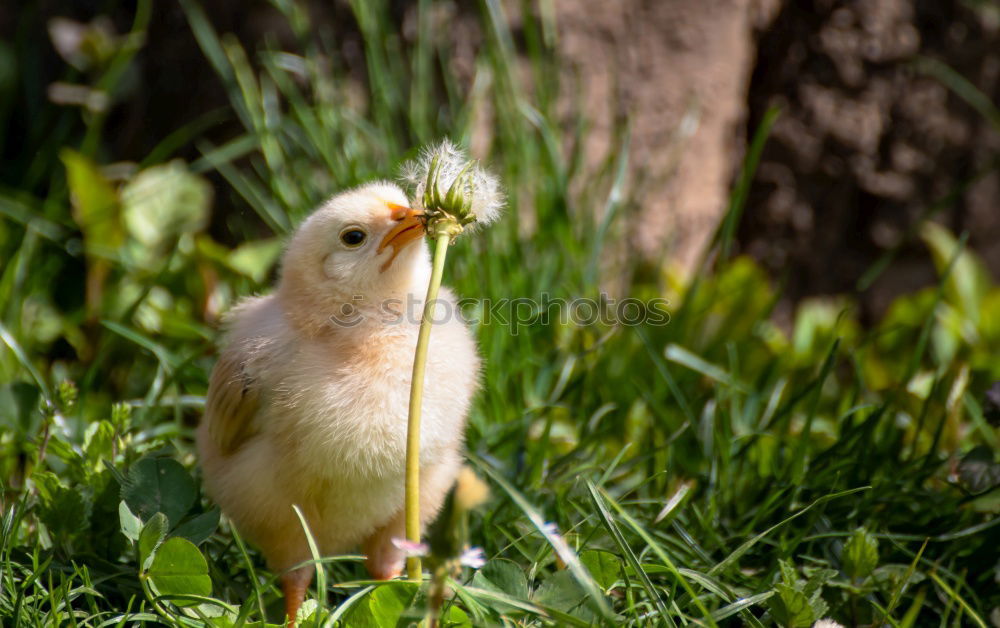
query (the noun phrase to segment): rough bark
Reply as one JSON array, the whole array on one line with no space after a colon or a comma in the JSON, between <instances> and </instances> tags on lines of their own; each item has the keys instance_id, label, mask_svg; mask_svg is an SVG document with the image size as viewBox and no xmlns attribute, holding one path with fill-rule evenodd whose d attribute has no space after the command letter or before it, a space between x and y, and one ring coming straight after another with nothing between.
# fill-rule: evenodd
<instances>
[{"instance_id":1,"label":"rough bark","mask_svg":"<svg viewBox=\"0 0 1000 628\"><path fill-rule=\"evenodd\" d=\"M747 86L752 65L752 25L762 11L760 4L751 0L653 1L562 0L556 4L559 29L559 51L565 64L563 85L580 84L583 110L594 126L587 147L593 169L611 146L616 116L629 115L632 133L630 161L641 207L639 219L632 223L632 238L646 257L664 257L686 269L691 266L727 206L730 181L741 152Z\"/></svg>"},{"instance_id":2,"label":"rough bark","mask_svg":"<svg viewBox=\"0 0 1000 628\"><path fill-rule=\"evenodd\" d=\"M815 0L786 3L771 26L762 33L749 97L751 129L770 105L782 110L755 179L741 233L744 248L777 275L788 276L787 293L794 300L808 295L853 292L861 275L887 250L899 247L898 258L861 300L867 314L877 318L894 296L935 281L935 273L923 244L913 234L920 218L930 214L956 232L969 230L971 246L985 256L994 270L1000 268L1000 182L997 159L1000 154L1000 134L984 116L943 84L941 66L969 80L991 103L1000 103L1000 39L998 13L987 5L961 1L865 0L842 2Z\"/></svg>"}]
</instances>

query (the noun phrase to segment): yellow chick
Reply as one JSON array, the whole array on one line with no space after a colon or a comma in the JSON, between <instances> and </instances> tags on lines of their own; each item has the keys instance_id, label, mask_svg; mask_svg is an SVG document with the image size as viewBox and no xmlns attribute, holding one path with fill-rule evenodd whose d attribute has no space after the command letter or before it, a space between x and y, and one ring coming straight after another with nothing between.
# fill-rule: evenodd
<instances>
[{"instance_id":1,"label":"yellow chick","mask_svg":"<svg viewBox=\"0 0 1000 628\"><path fill-rule=\"evenodd\" d=\"M240 532L263 552L271 568L281 574L287 617L293 623L312 577L313 567L292 568L311 558L305 535L292 506L300 507L323 556L362 548L371 577L387 580L400 574L405 556L392 540L404 538L404 468L410 380L420 316L431 267L419 210L410 209L404 192L392 183L374 183L337 195L322 206L299 226L284 254L278 286L272 295L243 299L228 316L224 347L211 376L204 415L196 436L206 489ZM434 518L461 467L465 418L478 383L479 361L473 337L459 316L453 293L442 288L429 347L421 436L421 516L425 524Z\"/></svg>"}]
</instances>

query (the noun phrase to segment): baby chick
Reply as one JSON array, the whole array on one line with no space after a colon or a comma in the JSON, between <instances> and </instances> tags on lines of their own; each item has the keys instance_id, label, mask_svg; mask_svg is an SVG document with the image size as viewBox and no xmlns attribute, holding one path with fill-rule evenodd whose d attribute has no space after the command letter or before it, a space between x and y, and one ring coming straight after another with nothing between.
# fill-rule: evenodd
<instances>
[{"instance_id":1,"label":"baby chick","mask_svg":"<svg viewBox=\"0 0 1000 628\"><path fill-rule=\"evenodd\" d=\"M299 506L323 555L342 553L360 545L373 578L388 579L399 575L405 557L391 540L404 537L404 468L409 388L421 310L431 268L420 211L411 209L403 191L390 183L373 183L335 196L304 221L290 241L282 261L279 284L272 295L244 299L229 313L223 350L211 376L204 415L196 436L206 489L244 536L261 549L273 571L280 572L287 616L293 623L315 568L295 566L311 558L306 537L292 506ZM425 524L435 517L461 466L465 418L478 381L479 360L473 338L459 316L453 293L443 288L431 336L422 409L420 472L421 518Z\"/></svg>"}]
</instances>

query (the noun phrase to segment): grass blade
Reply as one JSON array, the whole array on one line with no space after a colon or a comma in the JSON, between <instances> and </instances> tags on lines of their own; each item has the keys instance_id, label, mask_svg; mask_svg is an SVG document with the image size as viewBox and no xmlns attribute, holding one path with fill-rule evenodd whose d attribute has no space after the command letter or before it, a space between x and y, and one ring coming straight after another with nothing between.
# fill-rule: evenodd
<instances>
[{"instance_id":1,"label":"grass blade","mask_svg":"<svg viewBox=\"0 0 1000 628\"><path fill-rule=\"evenodd\" d=\"M951 586L946 583L936 571L932 570L928 574L931 579L935 582L949 598L957 603L962 610L977 627L981 628L987 628L987 624L975 611L964 598L957 593Z\"/></svg>"},{"instance_id":2,"label":"grass blade","mask_svg":"<svg viewBox=\"0 0 1000 628\"><path fill-rule=\"evenodd\" d=\"M317 619L321 617L325 606L325 601L327 589L326 574L322 559L316 543L302 512L298 506L293 504L293 508L299 520L307 539L308 544L316 570L317 604L318 604L316 613ZM296 618L288 618L293 622Z\"/></svg>"},{"instance_id":3,"label":"grass blade","mask_svg":"<svg viewBox=\"0 0 1000 628\"><path fill-rule=\"evenodd\" d=\"M548 524L537 510L528 502L526 498L509 483L495 470L478 459L473 458L479 468L483 471L504 490L525 514L529 520L550 545L570 571L594 603L604 619L614 622L616 618L600 588L574 551L569 547L564 538L560 535Z\"/></svg>"},{"instance_id":4,"label":"grass blade","mask_svg":"<svg viewBox=\"0 0 1000 628\"><path fill-rule=\"evenodd\" d=\"M588 481L588 486L592 499L605 526L622 552L627 561L639 577L643 587L647 592L663 619L671 626L676 626L663 601L649 577L647 573L642 567L637 557L626 541L620 530L613 520L603 500L593 485Z\"/></svg>"},{"instance_id":5,"label":"grass blade","mask_svg":"<svg viewBox=\"0 0 1000 628\"><path fill-rule=\"evenodd\" d=\"M685 577L668 556L664 550L646 530L613 499L602 489L596 487L589 481L587 484L594 502L605 521L606 526L613 523L607 510L605 503L609 503L628 524L653 551L674 577L691 597L705 619L712 626L716 625L710 613L697 596ZM615 526L614 539L625 541ZM625 557L634 556L629 548ZM629 547L625 545L624 549Z\"/></svg>"},{"instance_id":6,"label":"grass blade","mask_svg":"<svg viewBox=\"0 0 1000 628\"><path fill-rule=\"evenodd\" d=\"M801 516L815 507L830 501L871 489L870 485L829 494L819 498L797 512L740 545L737 549L710 570L708 575L713 576L724 572L733 565L748 551L759 542L781 527Z\"/></svg>"}]
</instances>

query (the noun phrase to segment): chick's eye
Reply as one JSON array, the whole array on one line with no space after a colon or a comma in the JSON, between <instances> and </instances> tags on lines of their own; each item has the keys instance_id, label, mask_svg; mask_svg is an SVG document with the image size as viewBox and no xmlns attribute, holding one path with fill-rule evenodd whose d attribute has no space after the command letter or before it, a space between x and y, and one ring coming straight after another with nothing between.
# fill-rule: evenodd
<instances>
[{"instance_id":1,"label":"chick's eye","mask_svg":"<svg viewBox=\"0 0 1000 628\"><path fill-rule=\"evenodd\" d=\"M357 228L349 228L340 233L340 240L348 247L358 247L365 242L367 235L365 232Z\"/></svg>"}]
</instances>

